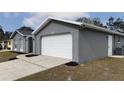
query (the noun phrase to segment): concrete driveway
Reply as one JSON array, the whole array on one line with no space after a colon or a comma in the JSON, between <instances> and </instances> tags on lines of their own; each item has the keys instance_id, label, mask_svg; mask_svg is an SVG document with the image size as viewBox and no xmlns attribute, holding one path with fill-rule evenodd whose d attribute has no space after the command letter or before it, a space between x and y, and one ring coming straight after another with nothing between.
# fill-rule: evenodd
<instances>
[{"instance_id":1,"label":"concrete driveway","mask_svg":"<svg viewBox=\"0 0 124 93\"><path fill-rule=\"evenodd\" d=\"M48 56L44 56L40 55L42 56L29 57L25 57L25 55L20 55L16 57L18 58L18 59L10 61L5 61L7 62L0 63L0 80L4 80L9 81L18 79L32 74L46 70L57 66L63 64L67 63L72 60L67 59L52 57Z\"/></svg>"}]
</instances>

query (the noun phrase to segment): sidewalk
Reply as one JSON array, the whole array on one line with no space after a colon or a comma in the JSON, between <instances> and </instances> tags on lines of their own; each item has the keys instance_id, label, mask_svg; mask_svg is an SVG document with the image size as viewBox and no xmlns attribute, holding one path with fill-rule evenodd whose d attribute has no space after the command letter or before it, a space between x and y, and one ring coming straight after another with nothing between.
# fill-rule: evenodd
<instances>
[{"instance_id":1,"label":"sidewalk","mask_svg":"<svg viewBox=\"0 0 124 93\"><path fill-rule=\"evenodd\" d=\"M29 75L33 74L49 69L57 66L60 65L64 64L69 62L71 60L59 58L46 56L40 55L41 56L29 57L25 57L24 53L23 55L20 55L16 57L19 59L3 62L4 63L0 63L0 80L9 81L16 80L20 78L25 77Z\"/></svg>"},{"instance_id":2,"label":"sidewalk","mask_svg":"<svg viewBox=\"0 0 124 93\"><path fill-rule=\"evenodd\" d=\"M111 56L108 57L119 58L124 58L124 55L113 55Z\"/></svg>"}]
</instances>

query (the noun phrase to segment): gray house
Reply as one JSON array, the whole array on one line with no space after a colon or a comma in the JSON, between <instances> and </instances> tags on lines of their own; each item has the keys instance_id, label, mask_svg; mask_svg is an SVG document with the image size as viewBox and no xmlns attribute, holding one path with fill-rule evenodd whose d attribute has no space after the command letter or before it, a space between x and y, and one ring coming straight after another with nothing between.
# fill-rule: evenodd
<instances>
[{"instance_id":1,"label":"gray house","mask_svg":"<svg viewBox=\"0 0 124 93\"><path fill-rule=\"evenodd\" d=\"M12 40L12 44L13 42L12 46L13 44L12 49L14 51L27 53L29 53L33 52L33 42L32 33L31 35L32 31L30 30L18 30L14 32L13 32L11 36L10 37Z\"/></svg>"},{"instance_id":2,"label":"gray house","mask_svg":"<svg viewBox=\"0 0 124 93\"><path fill-rule=\"evenodd\" d=\"M117 54L123 54L123 52L122 50L124 46L124 34L122 34L118 32L114 32L109 30L105 28L99 27L92 25L84 23L76 22L65 20L49 17L32 33L34 35L33 52L36 54L52 56L56 57L67 58L77 62L81 63L95 59L110 56L116 53ZM118 52L119 51L121 52Z\"/></svg>"}]
</instances>

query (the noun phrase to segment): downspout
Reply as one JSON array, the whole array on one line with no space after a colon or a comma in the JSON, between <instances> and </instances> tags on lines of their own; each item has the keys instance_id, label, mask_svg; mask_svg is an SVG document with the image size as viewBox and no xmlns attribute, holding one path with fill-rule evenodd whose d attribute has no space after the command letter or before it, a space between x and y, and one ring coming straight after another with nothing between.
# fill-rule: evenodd
<instances>
[{"instance_id":1,"label":"downspout","mask_svg":"<svg viewBox=\"0 0 124 93\"><path fill-rule=\"evenodd\" d=\"M25 35L24 38L25 36L25 53L27 53L27 51L26 47L27 45L26 44L27 40Z\"/></svg>"},{"instance_id":2,"label":"downspout","mask_svg":"<svg viewBox=\"0 0 124 93\"><path fill-rule=\"evenodd\" d=\"M115 53L115 47L116 49L115 45L116 41L115 43L115 35L114 33L113 42L114 43L113 46L114 44L113 49L113 56Z\"/></svg>"},{"instance_id":3,"label":"downspout","mask_svg":"<svg viewBox=\"0 0 124 93\"><path fill-rule=\"evenodd\" d=\"M35 35L33 35L33 51L36 55L36 40L35 42L36 38L35 40Z\"/></svg>"}]
</instances>

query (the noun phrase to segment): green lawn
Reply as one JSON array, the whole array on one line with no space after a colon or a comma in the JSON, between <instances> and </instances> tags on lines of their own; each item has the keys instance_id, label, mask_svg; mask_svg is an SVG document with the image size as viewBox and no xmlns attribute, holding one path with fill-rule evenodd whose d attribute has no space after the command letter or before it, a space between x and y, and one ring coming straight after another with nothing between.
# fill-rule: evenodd
<instances>
[{"instance_id":1,"label":"green lawn","mask_svg":"<svg viewBox=\"0 0 124 93\"><path fill-rule=\"evenodd\" d=\"M19 53L8 51L4 52L0 52L0 63L3 62L7 61L11 59L16 58L17 55L19 55Z\"/></svg>"},{"instance_id":2,"label":"green lawn","mask_svg":"<svg viewBox=\"0 0 124 93\"><path fill-rule=\"evenodd\" d=\"M31 75L17 80L24 81L64 81L68 80L77 81L104 81L108 80L106 81L119 80L124 80L124 59L112 58L105 58L103 59L95 60L90 62L84 63L86 64L81 64L77 66L73 66L72 68L72 66L62 65L48 70Z\"/></svg>"}]
</instances>

